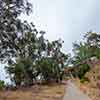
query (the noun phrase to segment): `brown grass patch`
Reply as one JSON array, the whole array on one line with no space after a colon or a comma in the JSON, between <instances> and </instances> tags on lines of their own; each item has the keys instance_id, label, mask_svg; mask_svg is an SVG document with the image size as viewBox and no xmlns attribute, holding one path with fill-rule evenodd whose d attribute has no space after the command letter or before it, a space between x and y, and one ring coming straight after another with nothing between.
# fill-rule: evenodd
<instances>
[{"instance_id":1,"label":"brown grass patch","mask_svg":"<svg viewBox=\"0 0 100 100\"><path fill-rule=\"evenodd\" d=\"M21 89L14 91L9 91L11 90L7 91L4 91L0 92L0 100L61 100L61 99L64 94L64 89L65 91L64 87L66 86L59 84L61 85L54 84L56 85L43 85L39 86L41 85L37 86L34 86L30 88Z\"/></svg>"}]
</instances>

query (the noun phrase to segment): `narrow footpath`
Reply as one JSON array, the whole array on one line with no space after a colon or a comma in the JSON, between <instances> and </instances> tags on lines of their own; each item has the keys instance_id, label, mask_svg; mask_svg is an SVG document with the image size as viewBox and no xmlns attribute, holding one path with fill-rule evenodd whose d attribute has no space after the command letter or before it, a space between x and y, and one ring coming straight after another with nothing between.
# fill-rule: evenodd
<instances>
[{"instance_id":1,"label":"narrow footpath","mask_svg":"<svg viewBox=\"0 0 100 100\"><path fill-rule=\"evenodd\" d=\"M86 95L76 87L74 83L70 81L67 82L66 90L63 100L90 100L88 96Z\"/></svg>"}]
</instances>

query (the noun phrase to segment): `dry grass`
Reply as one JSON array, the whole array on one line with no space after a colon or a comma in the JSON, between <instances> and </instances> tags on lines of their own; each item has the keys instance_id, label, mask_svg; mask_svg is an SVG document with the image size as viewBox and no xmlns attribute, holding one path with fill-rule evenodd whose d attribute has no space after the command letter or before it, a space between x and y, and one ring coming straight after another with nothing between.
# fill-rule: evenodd
<instances>
[{"instance_id":1,"label":"dry grass","mask_svg":"<svg viewBox=\"0 0 100 100\"><path fill-rule=\"evenodd\" d=\"M56 85L58 84L54 85L46 85L42 86L44 85L40 86L34 86L30 88L25 89L21 89L14 91L4 91L0 92L0 100L61 100L61 99L64 94L64 87L66 86L62 85Z\"/></svg>"},{"instance_id":2,"label":"dry grass","mask_svg":"<svg viewBox=\"0 0 100 100\"><path fill-rule=\"evenodd\" d=\"M93 67L90 71L86 73L85 77L89 79L89 82L85 82L84 85L82 82L81 84L79 79L75 79L75 82L78 87L85 93L93 100L100 100L100 65L97 65Z\"/></svg>"},{"instance_id":3,"label":"dry grass","mask_svg":"<svg viewBox=\"0 0 100 100\"><path fill-rule=\"evenodd\" d=\"M95 66L86 74L86 76L90 81L87 86L88 86L88 90L87 93L92 99L93 100L100 100L100 64Z\"/></svg>"}]
</instances>

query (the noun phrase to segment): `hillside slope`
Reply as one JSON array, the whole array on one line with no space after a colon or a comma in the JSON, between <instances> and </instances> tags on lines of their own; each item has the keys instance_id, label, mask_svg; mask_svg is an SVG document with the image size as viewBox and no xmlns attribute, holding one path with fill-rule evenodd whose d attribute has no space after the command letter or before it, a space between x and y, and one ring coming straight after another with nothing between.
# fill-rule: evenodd
<instances>
[{"instance_id":1,"label":"hillside slope","mask_svg":"<svg viewBox=\"0 0 100 100\"><path fill-rule=\"evenodd\" d=\"M87 93L92 99L93 100L100 100L100 64L95 66L90 70L90 71L86 73L85 78L86 76L89 80L89 83L87 84L88 88Z\"/></svg>"}]
</instances>

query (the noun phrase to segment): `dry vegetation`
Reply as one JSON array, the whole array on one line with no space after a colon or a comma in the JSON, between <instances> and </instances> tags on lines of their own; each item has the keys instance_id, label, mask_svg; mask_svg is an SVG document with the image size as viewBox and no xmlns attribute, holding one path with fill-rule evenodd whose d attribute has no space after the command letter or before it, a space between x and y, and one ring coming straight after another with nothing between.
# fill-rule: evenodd
<instances>
[{"instance_id":1,"label":"dry vegetation","mask_svg":"<svg viewBox=\"0 0 100 100\"><path fill-rule=\"evenodd\" d=\"M38 86L34 86L30 88L23 88L22 90L22 88L15 91L4 91L0 92L0 100L61 100L62 96L63 98L64 92L64 87L66 86L62 85L56 85L58 84L54 85L46 85Z\"/></svg>"},{"instance_id":2,"label":"dry vegetation","mask_svg":"<svg viewBox=\"0 0 100 100\"><path fill-rule=\"evenodd\" d=\"M85 78L86 76L89 80L89 82L81 83L80 82L77 78L77 82L75 79L75 81L78 87L80 87L81 90L85 93L93 100L100 100L100 65L96 65L98 66L94 66L90 71L86 73Z\"/></svg>"},{"instance_id":3,"label":"dry vegetation","mask_svg":"<svg viewBox=\"0 0 100 100\"><path fill-rule=\"evenodd\" d=\"M87 93L92 99L93 100L100 100L100 65L96 65L98 66L93 66L95 67L91 69L90 72L87 73L86 76L90 81L87 86L88 86L88 90Z\"/></svg>"}]
</instances>

